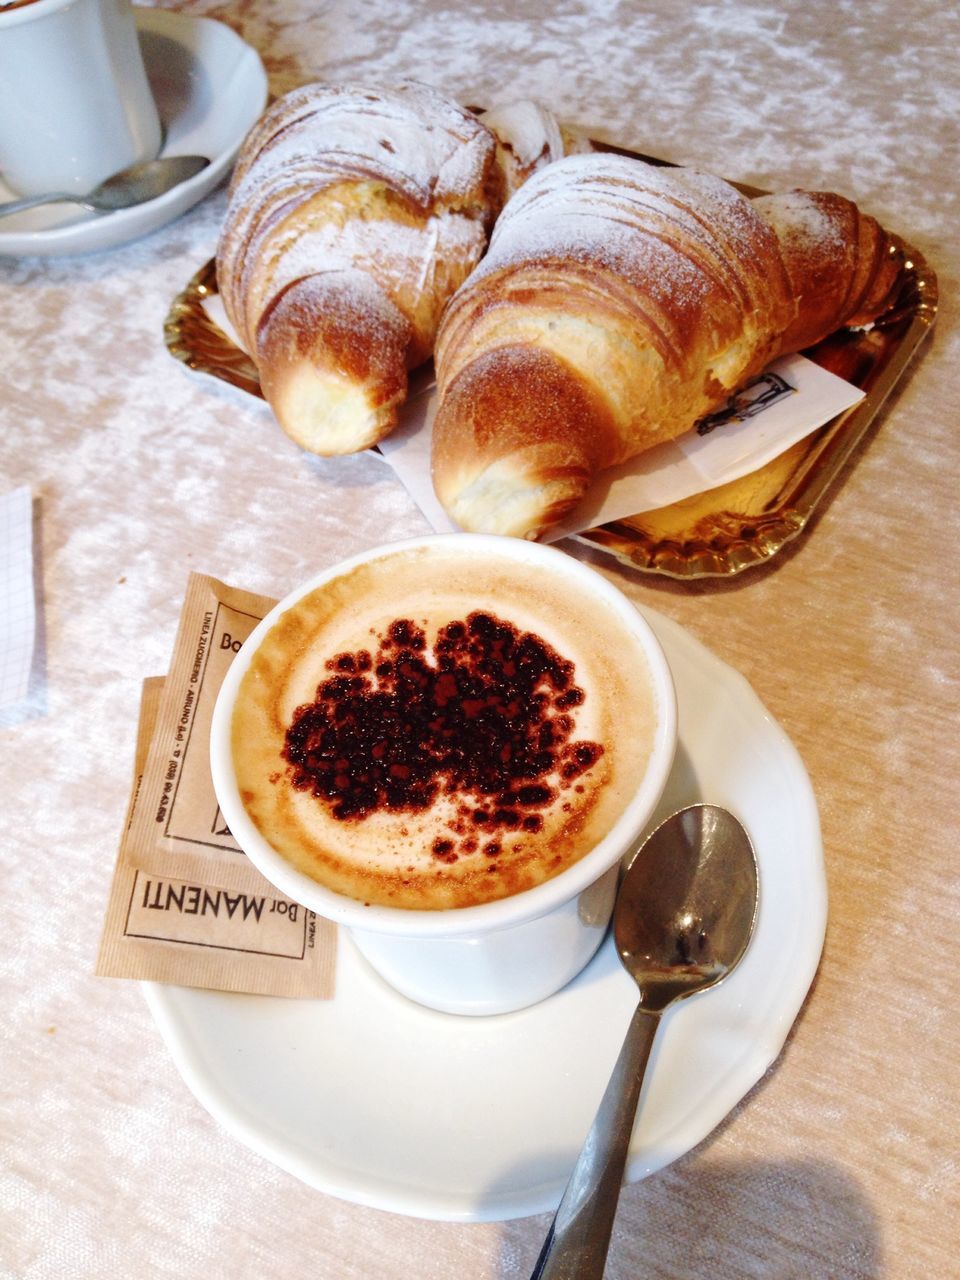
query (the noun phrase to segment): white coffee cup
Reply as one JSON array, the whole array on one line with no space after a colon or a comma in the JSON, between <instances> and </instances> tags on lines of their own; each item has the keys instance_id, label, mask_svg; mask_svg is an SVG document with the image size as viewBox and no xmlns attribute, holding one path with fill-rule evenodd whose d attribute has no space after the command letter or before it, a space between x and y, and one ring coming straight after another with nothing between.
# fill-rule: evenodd
<instances>
[{"instance_id":1,"label":"white coffee cup","mask_svg":"<svg viewBox=\"0 0 960 1280\"><path fill-rule=\"evenodd\" d=\"M649 822L671 769L677 738L675 693L669 667L653 631L633 604L603 576L559 550L521 540L484 535L435 535L376 548L318 575L281 601L251 634L230 666L218 697L211 728L211 767L216 796L234 838L263 875L287 896L348 929L355 945L384 980L414 1001L440 1011L463 1014L497 1014L526 1007L556 992L584 968L599 947L610 921L622 860L634 849ZM646 669L652 714L649 754L616 821L598 843L560 873L511 896L454 909L419 910L363 902L330 889L296 867L267 841L245 807L235 773L232 745L234 711L244 674L276 623L303 598L387 553L438 547L489 563L505 557L529 569L532 582L540 572L558 576L575 609L615 618L628 647L616 659ZM622 733L640 732L637 726L623 722ZM398 613L416 606L399 598ZM504 601L503 616L510 618L510 602Z\"/></svg>"},{"instance_id":2,"label":"white coffee cup","mask_svg":"<svg viewBox=\"0 0 960 1280\"><path fill-rule=\"evenodd\" d=\"M0 176L15 193L28 195L59 191L82 194L125 166L157 157L162 141L160 120L144 67L130 0L23 0L14 6L0 4Z\"/></svg>"}]
</instances>

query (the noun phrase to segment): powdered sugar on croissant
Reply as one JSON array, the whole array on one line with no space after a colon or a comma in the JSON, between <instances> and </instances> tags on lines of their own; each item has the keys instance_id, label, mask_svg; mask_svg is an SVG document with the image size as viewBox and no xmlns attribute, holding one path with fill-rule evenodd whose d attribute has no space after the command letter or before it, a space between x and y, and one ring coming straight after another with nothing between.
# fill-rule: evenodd
<instances>
[{"instance_id":1,"label":"powdered sugar on croissant","mask_svg":"<svg viewBox=\"0 0 960 1280\"><path fill-rule=\"evenodd\" d=\"M438 335L436 358L440 401L434 424L433 479L438 496L451 517L465 529L537 537L571 511L597 472L680 434L718 406L776 356L849 321L843 300L874 298L870 288L857 289L847 276L831 309L816 306L816 288L808 285L811 263L857 269L860 255L834 249L810 255L811 228L824 211L798 198L773 207L752 202L717 177L689 170L660 168L617 154L568 156L534 174L504 208L485 258L450 303ZM829 237L840 235L834 218Z\"/></svg>"},{"instance_id":2,"label":"powdered sugar on croissant","mask_svg":"<svg viewBox=\"0 0 960 1280\"><path fill-rule=\"evenodd\" d=\"M493 136L472 114L427 86L405 82L393 87L309 85L288 94L269 109L246 138L235 168L217 259L218 283L227 315L258 366L263 391L282 426L301 445L321 454L353 451L374 444L396 424L397 408L406 395L407 371L430 357L443 307L480 258L504 195Z\"/></svg>"}]
</instances>

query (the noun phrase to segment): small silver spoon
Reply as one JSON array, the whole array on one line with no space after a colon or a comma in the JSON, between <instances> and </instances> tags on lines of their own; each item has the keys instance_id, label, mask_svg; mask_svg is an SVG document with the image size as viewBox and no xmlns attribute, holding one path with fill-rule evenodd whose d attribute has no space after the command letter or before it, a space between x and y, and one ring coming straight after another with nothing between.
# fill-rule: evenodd
<instances>
[{"instance_id":1,"label":"small silver spoon","mask_svg":"<svg viewBox=\"0 0 960 1280\"><path fill-rule=\"evenodd\" d=\"M116 211L154 199L198 173L210 163L206 157L195 155L165 157L133 165L108 178L87 194L58 192L22 198L0 204L0 217L49 203L68 202L78 204L89 210L100 212Z\"/></svg>"},{"instance_id":2,"label":"small silver spoon","mask_svg":"<svg viewBox=\"0 0 960 1280\"><path fill-rule=\"evenodd\" d=\"M750 839L738 820L726 810L712 805L693 805L674 814L658 826L634 856L621 885L614 916L614 940L622 963L638 985L640 998L601 1104L550 1228L531 1280L599 1280L603 1273L645 1069L663 1010L675 1001L714 985L732 971L745 952L755 925L758 895L758 869Z\"/></svg>"}]
</instances>

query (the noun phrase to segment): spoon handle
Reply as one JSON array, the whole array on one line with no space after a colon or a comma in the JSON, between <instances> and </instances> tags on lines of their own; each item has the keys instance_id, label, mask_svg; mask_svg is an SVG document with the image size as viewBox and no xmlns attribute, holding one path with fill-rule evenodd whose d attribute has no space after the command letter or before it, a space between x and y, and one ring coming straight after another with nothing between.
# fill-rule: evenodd
<instances>
[{"instance_id":1,"label":"spoon handle","mask_svg":"<svg viewBox=\"0 0 960 1280\"><path fill-rule=\"evenodd\" d=\"M87 208L94 207L87 204L83 197L64 193L53 193L22 198L0 204L0 217L29 209L40 205L65 201L79 204Z\"/></svg>"},{"instance_id":2,"label":"spoon handle","mask_svg":"<svg viewBox=\"0 0 960 1280\"><path fill-rule=\"evenodd\" d=\"M599 1280L603 1272L645 1070L659 1022L660 1012L639 1005L634 1013L606 1091L552 1223L531 1280Z\"/></svg>"}]
</instances>

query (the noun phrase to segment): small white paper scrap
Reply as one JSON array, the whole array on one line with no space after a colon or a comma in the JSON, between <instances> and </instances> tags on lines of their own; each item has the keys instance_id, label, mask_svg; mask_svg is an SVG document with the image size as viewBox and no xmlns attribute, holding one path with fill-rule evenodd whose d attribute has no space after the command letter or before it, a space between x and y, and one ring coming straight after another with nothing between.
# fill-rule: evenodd
<instances>
[{"instance_id":1,"label":"small white paper scrap","mask_svg":"<svg viewBox=\"0 0 960 1280\"><path fill-rule=\"evenodd\" d=\"M547 534L548 542L587 528L675 503L751 473L863 398L864 392L802 356L792 355L775 361L755 383L733 400L732 411L714 416L674 441L656 447L622 465L602 472L571 516ZM456 529L436 498L430 478L430 437L436 397L432 386L410 396L397 430L379 445L380 451L436 531L445 532Z\"/></svg>"},{"instance_id":2,"label":"small white paper scrap","mask_svg":"<svg viewBox=\"0 0 960 1280\"><path fill-rule=\"evenodd\" d=\"M24 486L0 497L0 706L9 706L26 699L34 653L36 623L34 592L32 503L31 490Z\"/></svg>"}]
</instances>

